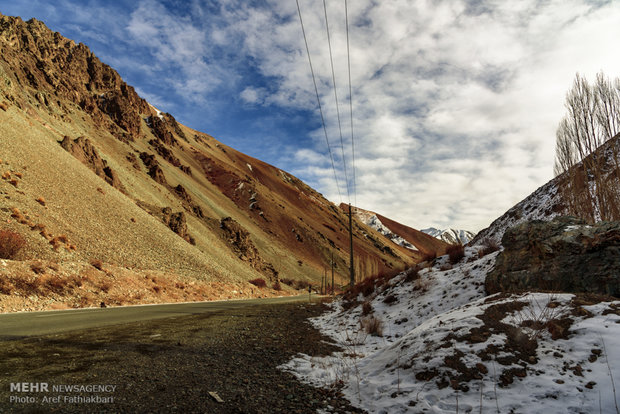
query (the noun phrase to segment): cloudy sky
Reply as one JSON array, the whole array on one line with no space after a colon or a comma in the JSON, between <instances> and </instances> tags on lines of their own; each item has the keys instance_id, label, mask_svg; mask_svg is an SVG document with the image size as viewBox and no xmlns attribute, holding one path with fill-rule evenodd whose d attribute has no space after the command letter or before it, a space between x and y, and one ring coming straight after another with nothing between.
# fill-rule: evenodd
<instances>
[{"instance_id":1,"label":"cloudy sky","mask_svg":"<svg viewBox=\"0 0 620 414\"><path fill-rule=\"evenodd\" d=\"M320 117L295 0L116 0L74 0L44 1L0 0L0 13L42 20L53 30L89 46L103 61L111 65L148 101L190 127L206 132L227 144L297 175L334 202L354 202L414 227L454 227L478 231L552 177L555 129L564 111L564 98L577 71L591 79L601 70L611 77L620 76L620 56L617 43L620 36L620 1L583 0L452 0L448 1L348 0L355 170L353 175L344 0L326 0L341 123L338 127L323 1L299 0L336 169L334 174Z\"/></svg>"}]
</instances>

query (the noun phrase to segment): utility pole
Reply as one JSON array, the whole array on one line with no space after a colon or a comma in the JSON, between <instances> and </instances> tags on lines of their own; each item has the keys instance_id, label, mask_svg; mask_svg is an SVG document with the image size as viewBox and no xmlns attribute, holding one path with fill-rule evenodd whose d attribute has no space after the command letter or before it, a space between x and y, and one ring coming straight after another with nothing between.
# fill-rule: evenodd
<instances>
[{"instance_id":1,"label":"utility pole","mask_svg":"<svg viewBox=\"0 0 620 414\"><path fill-rule=\"evenodd\" d=\"M354 260L353 242L352 223L352 212L351 205L349 202L349 219L350 253L350 285L351 289L353 287L355 283Z\"/></svg>"},{"instance_id":2,"label":"utility pole","mask_svg":"<svg viewBox=\"0 0 620 414\"><path fill-rule=\"evenodd\" d=\"M332 296L334 293L334 286L333 288L334 282L334 260L333 251L331 251L331 267L332 285Z\"/></svg>"},{"instance_id":3,"label":"utility pole","mask_svg":"<svg viewBox=\"0 0 620 414\"><path fill-rule=\"evenodd\" d=\"M331 293L333 297L335 293L334 288L334 278L333 261L333 250L332 253L332 268L331 277L332 281L331 284Z\"/></svg>"}]
</instances>

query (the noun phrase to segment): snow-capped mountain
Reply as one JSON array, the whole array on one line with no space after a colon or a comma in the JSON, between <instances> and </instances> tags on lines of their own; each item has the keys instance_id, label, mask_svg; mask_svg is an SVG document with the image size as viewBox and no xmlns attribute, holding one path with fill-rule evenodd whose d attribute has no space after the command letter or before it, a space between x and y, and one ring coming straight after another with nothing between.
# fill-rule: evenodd
<instances>
[{"instance_id":1,"label":"snow-capped mountain","mask_svg":"<svg viewBox=\"0 0 620 414\"><path fill-rule=\"evenodd\" d=\"M459 230L450 228L442 230L432 227L426 229L422 229L421 231L434 237L444 241L450 244L466 244L475 237L475 233L465 230Z\"/></svg>"},{"instance_id":2,"label":"snow-capped mountain","mask_svg":"<svg viewBox=\"0 0 620 414\"><path fill-rule=\"evenodd\" d=\"M363 215L358 217L362 218L363 222L367 225L376 230L391 240L395 243L411 250L417 251L418 249L413 245L400 236L394 233L384 225L378 217L374 214L370 215Z\"/></svg>"},{"instance_id":3,"label":"snow-capped mountain","mask_svg":"<svg viewBox=\"0 0 620 414\"><path fill-rule=\"evenodd\" d=\"M425 255L432 255L436 256L444 254L449 244L425 233L402 224L375 212L363 209L358 207L353 207L354 215L360 221L381 234L394 243L411 251L420 259ZM348 209L348 206L341 205L341 209Z\"/></svg>"}]
</instances>

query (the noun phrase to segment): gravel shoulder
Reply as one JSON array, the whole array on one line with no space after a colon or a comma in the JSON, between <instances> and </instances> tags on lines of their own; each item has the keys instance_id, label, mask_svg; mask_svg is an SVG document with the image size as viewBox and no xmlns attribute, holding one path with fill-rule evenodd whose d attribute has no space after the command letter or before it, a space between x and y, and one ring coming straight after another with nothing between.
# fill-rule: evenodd
<instances>
[{"instance_id":1,"label":"gravel shoulder","mask_svg":"<svg viewBox=\"0 0 620 414\"><path fill-rule=\"evenodd\" d=\"M290 373L281 371L277 367L299 352L313 356L326 355L338 349L307 322L307 318L318 315L325 310L325 305L318 303L259 305L228 311L163 319L46 336L0 342L0 412L125 412L242 413L315 413L319 408L331 412L360 412L341 397L337 389L319 389L300 382ZM48 383L49 392L11 392L11 383ZM81 390L75 391L59 390L58 386L83 386L87 385L113 385L115 390ZM217 402L208 392L215 392L224 402ZM25 402L29 398L36 402Z\"/></svg>"}]
</instances>

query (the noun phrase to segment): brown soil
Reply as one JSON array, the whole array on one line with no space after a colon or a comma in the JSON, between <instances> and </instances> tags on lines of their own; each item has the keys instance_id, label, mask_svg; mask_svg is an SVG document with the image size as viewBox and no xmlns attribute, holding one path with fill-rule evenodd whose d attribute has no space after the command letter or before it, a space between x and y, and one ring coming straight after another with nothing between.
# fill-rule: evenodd
<instances>
[{"instance_id":1,"label":"brown soil","mask_svg":"<svg viewBox=\"0 0 620 414\"><path fill-rule=\"evenodd\" d=\"M141 304L214 300L240 298L265 297L295 295L298 291L291 289L277 291L269 288L261 289L247 282L224 282L202 281L165 272L130 269L93 259L90 264L82 262L62 263L47 260L19 261L0 260L0 312L9 312L74 308Z\"/></svg>"}]
</instances>

